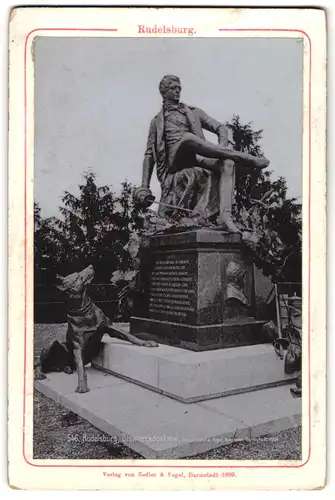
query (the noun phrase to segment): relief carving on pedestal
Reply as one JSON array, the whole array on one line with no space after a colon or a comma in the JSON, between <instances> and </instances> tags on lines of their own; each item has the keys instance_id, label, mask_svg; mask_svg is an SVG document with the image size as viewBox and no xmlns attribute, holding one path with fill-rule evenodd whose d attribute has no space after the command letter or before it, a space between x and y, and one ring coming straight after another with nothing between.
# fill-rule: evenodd
<instances>
[{"instance_id":1,"label":"relief carving on pedestal","mask_svg":"<svg viewBox=\"0 0 335 500\"><path fill-rule=\"evenodd\" d=\"M233 299L237 301L245 306L250 306L249 302L244 292L245 287L247 279L248 267L232 260L228 264L226 268L227 287L226 292L226 301L229 301Z\"/></svg>"}]
</instances>

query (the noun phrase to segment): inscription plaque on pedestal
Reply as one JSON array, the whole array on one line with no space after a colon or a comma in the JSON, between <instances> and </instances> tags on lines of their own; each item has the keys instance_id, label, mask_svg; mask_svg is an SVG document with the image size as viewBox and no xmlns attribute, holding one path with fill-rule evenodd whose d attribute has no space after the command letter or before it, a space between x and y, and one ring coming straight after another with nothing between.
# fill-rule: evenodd
<instances>
[{"instance_id":1,"label":"inscription plaque on pedestal","mask_svg":"<svg viewBox=\"0 0 335 500\"><path fill-rule=\"evenodd\" d=\"M232 234L220 231L200 229L176 234L166 234L152 237L150 244L150 265L147 270L146 289L130 322L130 332L142 338L152 338L193 350L202 350L256 344L262 342L260 323L255 320L254 313L255 300L253 266L253 262L239 234Z\"/></svg>"},{"instance_id":2,"label":"inscription plaque on pedestal","mask_svg":"<svg viewBox=\"0 0 335 500\"><path fill-rule=\"evenodd\" d=\"M160 320L164 320L183 323L195 323L197 310L197 281L196 277L197 267L197 259L196 255L171 254L167 255L157 255L154 266L150 276L149 293L149 313L151 318Z\"/></svg>"}]
</instances>

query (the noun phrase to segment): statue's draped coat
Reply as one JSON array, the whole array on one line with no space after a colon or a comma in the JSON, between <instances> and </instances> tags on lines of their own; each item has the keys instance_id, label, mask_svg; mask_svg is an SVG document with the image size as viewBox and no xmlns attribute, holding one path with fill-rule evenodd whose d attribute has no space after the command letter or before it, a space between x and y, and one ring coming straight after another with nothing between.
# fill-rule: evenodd
<instances>
[{"instance_id":1,"label":"statue's draped coat","mask_svg":"<svg viewBox=\"0 0 335 500\"><path fill-rule=\"evenodd\" d=\"M207 159L197 156L195 162L196 166L184 169L175 173L169 173L169 168L164 137L164 113L163 108L151 121L144 161L144 165L151 171L156 163L157 177L161 185L161 202L193 210L202 217L208 218L219 212L219 174L208 170L199 165L205 165ZM203 129L210 131L218 136L219 142L224 147L228 147L228 132L226 126L210 117L201 109L183 104L190 126L190 132L205 140ZM160 205L158 213L160 216L171 215L174 210Z\"/></svg>"}]
</instances>

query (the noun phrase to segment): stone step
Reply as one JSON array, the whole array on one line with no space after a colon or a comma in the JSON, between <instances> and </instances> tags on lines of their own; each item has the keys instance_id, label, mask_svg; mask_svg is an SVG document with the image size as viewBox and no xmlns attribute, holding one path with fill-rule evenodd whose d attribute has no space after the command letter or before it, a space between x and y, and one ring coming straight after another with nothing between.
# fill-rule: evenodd
<instances>
[{"instance_id":1,"label":"stone step","mask_svg":"<svg viewBox=\"0 0 335 500\"><path fill-rule=\"evenodd\" d=\"M154 348L141 347L116 339L111 338L107 335L102 338L104 346L100 354L93 362L94 367L112 374L183 402L190 403L229 395L236 394L289 383L295 380L295 376L284 374L284 361L279 358L274 351L272 345L265 344L199 352L190 351L176 347L161 344Z\"/></svg>"},{"instance_id":2,"label":"stone step","mask_svg":"<svg viewBox=\"0 0 335 500\"><path fill-rule=\"evenodd\" d=\"M236 441L258 437L301 425L301 399L291 398L289 387L285 386L261 390L250 393L219 398L211 401L189 404L183 403L95 369L89 367L87 371L90 392L83 394L74 393L77 383L77 374L49 373L46 380L34 382L36 389L86 420L98 429L108 434L115 443L115 439L149 459L176 459L195 455ZM77 438L85 440L84 435Z\"/></svg>"}]
</instances>

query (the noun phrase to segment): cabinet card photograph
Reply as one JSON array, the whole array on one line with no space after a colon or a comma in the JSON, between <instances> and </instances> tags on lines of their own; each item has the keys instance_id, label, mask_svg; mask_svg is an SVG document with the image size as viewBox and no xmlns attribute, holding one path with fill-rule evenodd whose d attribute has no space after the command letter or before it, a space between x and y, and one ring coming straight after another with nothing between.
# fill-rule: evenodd
<instances>
[{"instance_id":1,"label":"cabinet card photograph","mask_svg":"<svg viewBox=\"0 0 335 500\"><path fill-rule=\"evenodd\" d=\"M9 122L9 484L19 489L184 490L262 489L317 489L325 486L326 455L325 328L325 191L326 41L325 14L321 9L137 8L14 8L10 19Z\"/></svg>"}]
</instances>

